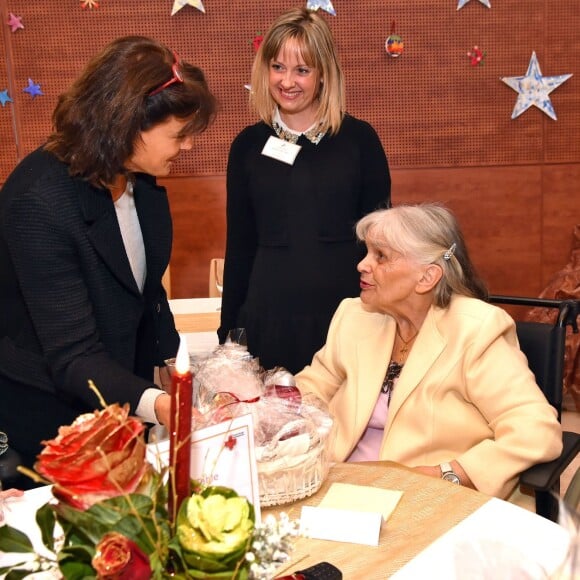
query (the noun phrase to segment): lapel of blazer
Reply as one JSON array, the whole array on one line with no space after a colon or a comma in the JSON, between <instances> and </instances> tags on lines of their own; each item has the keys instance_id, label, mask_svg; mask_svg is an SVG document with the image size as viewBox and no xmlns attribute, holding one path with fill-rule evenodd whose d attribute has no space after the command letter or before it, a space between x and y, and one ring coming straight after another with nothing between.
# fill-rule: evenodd
<instances>
[{"instance_id":1,"label":"lapel of blazer","mask_svg":"<svg viewBox=\"0 0 580 580\"><path fill-rule=\"evenodd\" d=\"M356 384L357 390L356 398L358 403L356 424L364 423L365 428L375 406L386 372L390 360L390 356L395 335L395 322L391 317L376 313L368 313L370 323L365 338L357 342L356 351L357 355L356 366L358 373Z\"/></svg>"},{"instance_id":2,"label":"lapel of blazer","mask_svg":"<svg viewBox=\"0 0 580 580\"><path fill-rule=\"evenodd\" d=\"M439 331L438 326L443 310L437 309L432 306L428 313L402 370L392 395L386 429L389 430L399 409L429 371L441 355L446 345L446 341Z\"/></svg>"},{"instance_id":3,"label":"lapel of blazer","mask_svg":"<svg viewBox=\"0 0 580 580\"><path fill-rule=\"evenodd\" d=\"M167 196L164 188L156 185L154 178L138 173L134 189L135 201L145 248L147 267L147 274L144 292L157 287L169 262L172 244L172 225Z\"/></svg>"},{"instance_id":4,"label":"lapel of blazer","mask_svg":"<svg viewBox=\"0 0 580 580\"><path fill-rule=\"evenodd\" d=\"M79 202L84 219L88 226L88 237L96 251L100 255L104 262L120 283L136 295L140 294L128 260L111 196L107 190L94 187L87 183L79 180Z\"/></svg>"}]
</instances>

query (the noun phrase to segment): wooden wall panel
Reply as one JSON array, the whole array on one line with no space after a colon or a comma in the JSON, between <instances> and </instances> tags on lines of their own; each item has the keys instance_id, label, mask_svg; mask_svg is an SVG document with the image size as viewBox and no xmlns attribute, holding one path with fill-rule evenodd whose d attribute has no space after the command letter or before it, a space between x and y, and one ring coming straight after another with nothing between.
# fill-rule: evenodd
<instances>
[{"instance_id":1,"label":"wooden wall panel","mask_svg":"<svg viewBox=\"0 0 580 580\"><path fill-rule=\"evenodd\" d=\"M580 164L564 164L544 166L542 172L543 206L542 204L543 232L542 246L544 259L542 266L542 288L548 283L555 273L564 267L569 261L572 245L574 225L580 224Z\"/></svg>"},{"instance_id":2,"label":"wooden wall panel","mask_svg":"<svg viewBox=\"0 0 580 580\"><path fill-rule=\"evenodd\" d=\"M441 202L454 211L465 235L473 261L493 293L521 293L535 295L541 287L540 273L541 261L541 195L540 171L536 166L524 167L501 167L490 170L485 168L455 169L403 170L393 171L393 203Z\"/></svg>"},{"instance_id":3,"label":"wooden wall panel","mask_svg":"<svg viewBox=\"0 0 580 580\"><path fill-rule=\"evenodd\" d=\"M209 263L213 257L223 257L225 253L225 175L194 178L167 178L159 182L167 187L174 224L174 239L171 263L171 290L173 298L203 297L208 296L209 286Z\"/></svg>"},{"instance_id":4,"label":"wooden wall panel","mask_svg":"<svg viewBox=\"0 0 580 580\"><path fill-rule=\"evenodd\" d=\"M561 165L541 168L537 166L482 168L392 170L394 204L439 201L454 211L464 232L473 260L493 293L536 296L555 273L568 262L573 227L580 221L580 196L577 191L580 180L580 165ZM171 267L173 296L179 298L208 296L209 259L224 256L225 240L225 175L194 178L168 178L162 181L168 188L174 220L175 236Z\"/></svg>"},{"instance_id":5,"label":"wooden wall panel","mask_svg":"<svg viewBox=\"0 0 580 580\"><path fill-rule=\"evenodd\" d=\"M544 76L578 72L580 13L577 0L497 0L490 9L474 0L459 11L455 0L367 0L363 3L350 0L336 0L336 17L320 10L335 35L347 79L348 110L375 125L394 168L458 167L580 162L580 87L575 76L550 95L559 118L556 123L534 107L515 120L509 119L518 95L499 78L524 75L532 52L536 51ZM256 119L247 106L249 77L253 58L252 37L265 30L277 15L292 6L305 4L288 0L208 2L205 14L188 5L171 17L171 0L129 2L102 0L97 10L82 9L78 0L68 2L16 0L0 0L3 17L10 11L22 16L25 28L13 34L3 25L3 47L11 49L11 59L4 59L11 69L14 105L0 110L0 122L5 124L12 114L17 115L8 144L17 146L20 157L43 142L51 126L50 116L58 97L83 67L88 58L113 38L128 34L144 34L156 37L176 49L185 58L201 66L223 106L216 123L200 140L197 155L185 155L174 166L175 175L215 175L225 172L228 147L238 130ZM387 56L383 46L393 23L405 42L404 54L396 60ZM486 51L485 64L472 68L466 54L476 44ZM44 95L33 99L22 91L29 77L41 85ZM0 182L12 167L11 159L0 159Z\"/></svg>"},{"instance_id":6,"label":"wooden wall panel","mask_svg":"<svg viewBox=\"0 0 580 580\"><path fill-rule=\"evenodd\" d=\"M337 16L320 11L335 35L347 79L348 110L374 125L388 154L393 176L393 200L397 202L430 200L446 202L455 210L463 226L475 260L494 292L536 294L567 260L572 229L580 214L580 88L578 67L580 16L577 0L496 0L491 9L474 0L459 11L455 0L364 0L333 0ZM19 158L40 144L50 131L52 110L60 93L78 73L88 58L113 38L127 34L143 34L156 37L205 70L211 86L222 104L216 124L196 140L196 147L176 162L173 177L162 180L168 187L176 227L172 263L172 286L175 297L206 296L209 259L223 255L225 240L225 171L229 144L242 127L256 120L248 108L247 89L253 57L251 38L265 30L278 13L306 1L271 0L263 2L205 0L205 14L189 5L170 17L171 0L136 2L102 0L97 10L82 10L79 2L0 0L0 12L5 20L9 11L23 17L24 29L12 34L4 23L0 29L3 57L0 63L0 91L9 88L14 102L0 108L0 184ZM543 75L575 74L550 95L559 120L553 121L534 107L513 121L510 116L518 96L499 77L524 75L533 50L537 53ZM384 43L393 23L405 42L405 54L396 60L385 55ZM485 64L471 68L466 53L476 44L486 51ZM32 100L23 90L29 77L40 84L45 95Z\"/></svg>"}]
</instances>

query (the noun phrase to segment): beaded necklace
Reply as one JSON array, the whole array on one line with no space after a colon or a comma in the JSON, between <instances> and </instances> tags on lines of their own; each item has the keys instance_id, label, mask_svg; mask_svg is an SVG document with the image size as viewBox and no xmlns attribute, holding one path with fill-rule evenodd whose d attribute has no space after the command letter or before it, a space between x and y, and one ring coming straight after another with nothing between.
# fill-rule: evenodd
<instances>
[{"instance_id":1,"label":"beaded necklace","mask_svg":"<svg viewBox=\"0 0 580 580\"><path fill-rule=\"evenodd\" d=\"M395 380L399 377L407 357L407 354L411 347L410 345L414 340L418 334L418 330L409 340L405 341L399 332L398 327L396 329L396 334L403 344L403 347L399 349L399 355L403 357L403 362L400 363L393 360L389 363L387 370L381 389L384 394L388 394L388 402L390 405L390 402Z\"/></svg>"},{"instance_id":2,"label":"beaded necklace","mask_svg":"<svg viewBox=\"0 0 580 580\"><path fill-rule=\"evenodd\" d=\"M314 144L318 144L325 134L326 132L319 129L319 126L314 127L302 133L296 133L283 127L274 120L272 124L277 136L281 139L295 144L301 135L305 137Z\"/></svg>"}]
</instances>

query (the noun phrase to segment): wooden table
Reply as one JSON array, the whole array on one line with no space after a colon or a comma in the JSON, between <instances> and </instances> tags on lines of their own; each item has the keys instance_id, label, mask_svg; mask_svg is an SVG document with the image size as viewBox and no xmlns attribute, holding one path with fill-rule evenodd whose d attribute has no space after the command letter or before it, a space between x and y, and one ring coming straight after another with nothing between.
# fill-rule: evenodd
<instances>
[{"instance_id":1,"label":"wooden table","mask_svg":"<svg viewBox=\"0 0 580 580\"><path fill-rule=\"evenodd\" d=\"M309 498L287 505L262 509L263 517L269 513L278 514L285 511L292 519L299 519L301 507L305 505L316 506L334 481L404 491L399 504L388 520L384 522L380 534L379 547L303 538L296 541L292 562L280 569L280 575L308 567L321 561L329 561L342 570L344 580L383 580L393 574L439 537L487 502L490 497L475 491L416 473L398 464L387 462L382 462L372 465L364 464L337 464L332 467L328 477L318 492Z\"/></svg>"},{"instance_id":2,"label":"wooden table","mask_svg":"<svg viewBox=\"0 0 580 580\"><path fill-rule=\"evenodd\" d=\"M278 570L279 576L303 569L321 561L329 561L342 570L344 580L383 580L395 575L398 580L463 580L473 578L474 566L477 578L579 578L575 570L562 568L570 543L570 535L565 528L511 504L437 479L418 474L396 464L385 462L371 465L341 464L334 466L322 487L314 496L289 505L263 509L262 514L285 512L293 519L299 518L302 505L318 505L333 481L404 491L399 504L381 530L378 547L301 538L297 539L292 561ZM26 497L11 503L6 515L7 523L24 531L39 551L45 551L34 517L37 509L50 498L49 486L26 492ZM21 555L0 553L0 568L20 561ZM522 567L535 573L529 575L522 574ZM505 567L518 568L507 575ZM489 550L484 556L480 551L485 545ZM498 550L503 551L504 559L498 559ZM458 563L458 554L464 560Z\"/></svg>"}]
</instances>

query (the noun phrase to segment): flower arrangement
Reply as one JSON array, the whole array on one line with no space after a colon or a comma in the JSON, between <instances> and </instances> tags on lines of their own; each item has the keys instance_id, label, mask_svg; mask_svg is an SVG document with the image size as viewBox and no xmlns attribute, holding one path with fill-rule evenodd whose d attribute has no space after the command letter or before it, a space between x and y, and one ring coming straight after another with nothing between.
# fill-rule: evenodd
<instances>
[{"instance_id":1,"label":"flower arrangement","mask_svg":"<svg viewBox=\"0 0 580 580\"><path fill-rule=\"evenodd\" d=\"M80 416L69 426L61 427L56 438L46 442L30 475L38 481L53 484L52 493L55 499L39 509L36 516L43 542L54 557L40 555L0 571L7 579L18 578L43 570L50 570L67 579L138 580L170 578L260 580L273 577L275 568L288 560L293 537L298 534L298 526L283 513L278 520L269 515L262 524L256 525L253 504L228 487L204 487L194 482L192 495L181 502L174 523L170 519L167 507L169 487L165 482L171 474L156 471L146 460L145 428L139 419L129 416L129 407L111 404L98 411ZM26 535L7 525L0 528L0 550L33 554L34 548Z\"/></svg>"}]
</instances>

